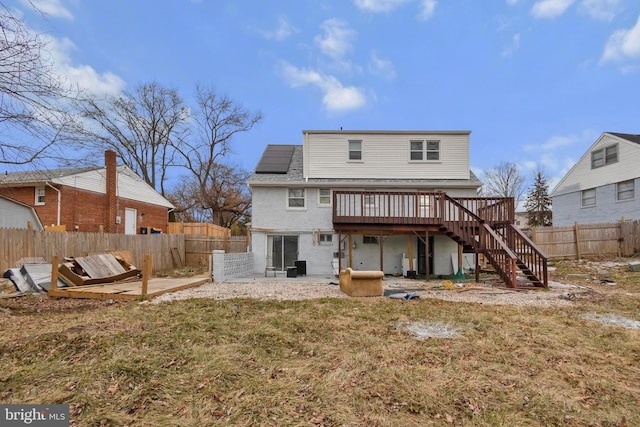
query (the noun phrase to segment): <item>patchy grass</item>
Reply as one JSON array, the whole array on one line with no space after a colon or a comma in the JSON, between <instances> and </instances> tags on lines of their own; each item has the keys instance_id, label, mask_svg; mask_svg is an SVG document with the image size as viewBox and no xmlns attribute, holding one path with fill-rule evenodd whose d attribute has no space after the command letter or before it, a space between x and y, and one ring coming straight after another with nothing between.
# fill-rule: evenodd
<instances>
[{"instance_id":1,"label":"patchy grass","mask_svg":"<svg viewBox=\"0 0 640 427\"><path fill-rule=\"evenodd\" d=\"M4 331L0 337L0 401L4 403L69 403L73 425L154 425L377 426L446 425L469 426L629 426L640 425L640 331L583 319L584 313L614 314L638 321L640 294L637 275L598 298L581 300L571 309L493 306L424 299L407 301L378 298L265 302L242 300L194 300L155 305L132 303L64 311L23 312L18 316L0 313ZM457 332L449 338L421 338L402 325L417 325L423 330L430 327Z\"/></svg>"}]
</instances>

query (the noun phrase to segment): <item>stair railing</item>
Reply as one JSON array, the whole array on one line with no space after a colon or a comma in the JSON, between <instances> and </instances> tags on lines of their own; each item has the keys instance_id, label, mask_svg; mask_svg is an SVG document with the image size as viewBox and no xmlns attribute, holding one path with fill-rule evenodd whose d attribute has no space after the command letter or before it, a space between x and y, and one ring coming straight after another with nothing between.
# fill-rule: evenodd
<instances>
[{"instance_id":1,"label":"stair railing","mask_svg":"<svg viewBox=\"0 0 640 427\"><path fill-rule=\"evenodd\" d=\"M548 279L547 262L548 258L519 228L512 224L510 224L503 228L503 236L510 248L512 248L519 261L526 266L529 271L524 272L534 276L540 286L548 288Z\"/></svg>"}]
</instances>

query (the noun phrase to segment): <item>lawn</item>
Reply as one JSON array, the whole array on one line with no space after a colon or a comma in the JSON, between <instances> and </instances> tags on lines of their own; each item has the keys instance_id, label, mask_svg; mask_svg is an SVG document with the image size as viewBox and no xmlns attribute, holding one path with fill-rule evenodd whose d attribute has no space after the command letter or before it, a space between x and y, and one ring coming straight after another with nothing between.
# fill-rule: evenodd
<instances>
[{"instance_id":1,"label":"lawn","mask_svg":"<svg viewBox=\"0 0 640 427\"><path fill-rule=\"evenodd\" d=\"M155 305L137 302L95 306L87 309L28 311L1 309L2 333L0 340L0 403L68 403L73 426L194 426L239 425L290 426L635 426L640 425L640 330L588 320L592 315L613 315L640 321L640 273L627 273L621 269L612 276L618 283L594 294L593 298L578 298L570 309L485 305L425 299L407 301L378 298L308 300L304 301L193 300ZM416 332L448 332L447 337L426 337ZM575 266L557 270L566 275Z\"/></svg>"}]
</instances>

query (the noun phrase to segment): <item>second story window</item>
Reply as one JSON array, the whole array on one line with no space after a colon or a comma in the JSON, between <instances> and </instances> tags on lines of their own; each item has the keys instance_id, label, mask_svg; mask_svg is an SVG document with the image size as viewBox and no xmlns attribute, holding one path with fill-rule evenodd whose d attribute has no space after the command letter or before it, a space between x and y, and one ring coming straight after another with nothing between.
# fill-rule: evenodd
<instances>
[{"instance_id":1,"label":"second story window","mask_svg":"<svg viewBox=\"0 0 640 427\"><path fill-rule=\"evenodd\" d=\"M288 200L287 204L288 208L305 208L305 189L288 189Z\"/></svg>"},{"instance_id":2,"label":"second story window","mask_svg":"<svg viewBox=\"0 0 640 427\"><path fill-rule=\"evenodd\" d=\"M44 205L45 203L45 187L36 187L35 190L35 205Z\"/></svg>"},{"instance_id":3,"label":"second story window","mask_svg":"<svg viewBox=\"0 0 640 427\"><path fill-rule=\"evenodd\" d=\"M321 206L327 206L331 205L331 190L329 189L325 189L321 188L320 190L319 188L319 194L318 205Z\"/></svg>"},{"instance_id":4,"label":"second story window","mask_svg":"<svg viewBox=\"0 0 640 427\"><path fill-rule=\"evenodd\" d=\"M358 140L349 140L348 143L348 151L349 149L348 160L351 161L362 161L362 141Z\"/></svg>"},{"instance_id":5,"label":"second story window","mask_svg":"<svg viewBox=\"0 0 640 427\"><path fill-rule=\"evenodd\" d=\"M614 163L618 161L618 146L619 145L616 144L596 150L591 152L591 167L592 169L600 167Z\"/></svg>"},{"instance_id":6,"label":"second story window","mask_svg":"<svg viewBox=\"0 0 640 427\"><path fill-rule=\"evenodd\" d=\"M436 161L440 160L440 141L436 140L410 140L410 150L409 157L410 161Z\"/></svg>"},{"instance_id":7,"label":"second story window","mask_svg":"<svg viewBox=\"0 0 640 427\"><path fill-rule=\"evenodd\" d=\"M595 206L596 204L596 191L594 187L593 189L589 189L585 190L582 191L582 207L586 207Z\"/></svg>"}]
</instances>

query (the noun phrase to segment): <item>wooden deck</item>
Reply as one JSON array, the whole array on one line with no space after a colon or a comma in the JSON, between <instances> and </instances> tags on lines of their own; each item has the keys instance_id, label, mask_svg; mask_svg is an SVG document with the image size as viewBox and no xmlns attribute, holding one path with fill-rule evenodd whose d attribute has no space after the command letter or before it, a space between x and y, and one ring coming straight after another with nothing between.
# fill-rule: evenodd
<instances>
[{"instance_id":1,"label":"wooden deck","mask_svg":"<svg viewBox=\"0 0 640 427\"><path fill-rule=\"evenodd\" d=\"M79 286L53 289L48 292L49 296L54 297L78 298L106 300L110 299L117 300L132 300L143 297L143 286L142 281L128 281L126 282ZM153 278L148 281L147 286L146 298L152 298L165 293L173 292L198 286L211 281L207 276L199 276L188 278Z\"/></svg>"}]
</instances>

